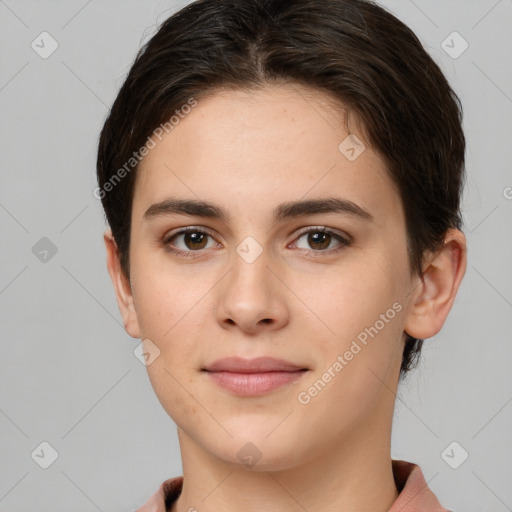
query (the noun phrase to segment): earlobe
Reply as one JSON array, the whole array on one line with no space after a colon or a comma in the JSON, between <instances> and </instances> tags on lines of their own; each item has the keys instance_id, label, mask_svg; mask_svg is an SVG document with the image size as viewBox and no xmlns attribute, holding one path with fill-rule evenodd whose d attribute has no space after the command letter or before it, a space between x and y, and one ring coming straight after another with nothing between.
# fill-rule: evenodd
<instances>
[{"instance_id":1,"label":"earlobe","mask_svg":"<svg viewBox=\"0 0 512 512\"><path fill-rule=\"evenodd\" d=\"M121 268L117 245L110 229L104 232L104 239L107 256L107 268L113 284L119 309L123 319L125 330L131 337L140 338L140 331L134 304L132 291L129 280L125 275Z\"/></svg>"},{"instance_id":2,"label":"earlobe","mask_svg":"<svg viewBox=\"0 0 512 512\"><path fill-rule=\"evenodd\" d=\"M438 333L442 327L452 306L460 284L465 273L467 261L465 236L459 229L449 229L446 234L442 248L434 254L431 254L427 261L426 268L422 276L418 277L418 281L411 299L404 329L407 334L418 339L426 339Z\"/></svg>"}]
</instances>

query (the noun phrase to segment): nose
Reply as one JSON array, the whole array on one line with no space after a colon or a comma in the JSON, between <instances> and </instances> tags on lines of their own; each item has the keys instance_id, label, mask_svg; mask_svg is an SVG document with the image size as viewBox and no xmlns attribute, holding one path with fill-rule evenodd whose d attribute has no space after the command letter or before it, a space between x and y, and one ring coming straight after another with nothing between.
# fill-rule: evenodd
<instances>
[{"instance_id":1,"label":"nose","mask_svg":"<svg viewBox=\"0 0 512 512\"><path fill-rule=\"evenodd\" d=\"M289 291L283 283L283 276L279 276L280 273L263 252L254 262L247 262L237 254L234 257L233 268L225 278L219 292L217 312L217 320L223 329L239 329L248 334L256 334L260 331L270 331L282 328L289 322L289 310L287 304L288 295Z\"/></svg>"}]
</instances>

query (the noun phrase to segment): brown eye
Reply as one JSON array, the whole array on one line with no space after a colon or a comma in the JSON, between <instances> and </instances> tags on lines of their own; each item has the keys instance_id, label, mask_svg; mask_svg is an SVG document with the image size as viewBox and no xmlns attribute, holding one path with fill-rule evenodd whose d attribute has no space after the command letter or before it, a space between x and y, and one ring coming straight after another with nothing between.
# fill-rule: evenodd
<instances>
[{"instance_id":1,"label":"brown eye","mask_svg":"<svg viewBox=\"0 0 512 512\"><path fill-rule=\"evenodd\" d=\"M212 236L208 233L198 228L191 227L187 227L167 237L163 241L163 245L171 252L186 256L194 256L194 253L199 253L204 249L210 248L215 244ZM212 245L208 246L208 241L212 241Z\"/></svg>"},{"instance_id":2,"label":"brown eye","mask_svg":"<svg viewBox=\"0 0 512 512\"><path fill-rule=\"evenodd\" d=\"M318 249L326 249L329 245L331 240L331 236L327 233L321 232L309 232L308 235L308 242L313 248Z\"/></svg>"},{"instance_id":3,"label":"brown eye","mask_svg":"<svg viewBox=\"0 0 512 512\"><path fill-rule=\"evenodd\" d=\"M310 228L310 229L303 231L297 239L296 245L300 248L312 252L330 253L342 249L342 248L351 244L351 240L325 228ZM301 247L299 241L302 239L306 239L306 247ZM331 245L334 240L339 241L333 248Z\"/></svg>"},{"instance_id":4,"label":"brown eye","mask_svg":"<svg viewBox=\"0 0 512 512\"><path fill-rule=\"evenodd\" d=\"M183 234L183 239L184 243L188 248L192 250L197 249L203 249L206 244L207 239L208 235L200 232L190 232Z\"/></svg>"}]
</instances>

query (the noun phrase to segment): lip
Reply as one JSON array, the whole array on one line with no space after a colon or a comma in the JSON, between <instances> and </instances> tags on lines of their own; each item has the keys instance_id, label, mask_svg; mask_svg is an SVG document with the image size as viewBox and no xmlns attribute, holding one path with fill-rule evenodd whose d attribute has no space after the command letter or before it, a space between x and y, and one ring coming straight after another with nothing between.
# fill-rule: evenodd
<instances>
[{"instance_id":1,"label":"lip","mask_svg":"<svg viewBox=\"0 0 512 512\"><path fill-rule=\"evenodd\" d=\"M202 369L217 385L240 396L259 396L270 392L285 385L298 381L307 372L309 368L298 366L282 359L263 357L252 359L245 359L237 357L220 359Z\"/></svg>"},{"instance_id":2,"label":"lip","mask_svg":"<svg viewBox=\"0 0 512 512\"><path fill-rule=\"evenodd\" d=\"M254 373L277 372L291 372L308 369L302 366L295 365L285 360L268 357L260 357L252 359L246 359L239 357L228 357L217 360L203 369L204 370L214 372L224 372L243 373L250 374Z\"/></svg>"}]
</instances>

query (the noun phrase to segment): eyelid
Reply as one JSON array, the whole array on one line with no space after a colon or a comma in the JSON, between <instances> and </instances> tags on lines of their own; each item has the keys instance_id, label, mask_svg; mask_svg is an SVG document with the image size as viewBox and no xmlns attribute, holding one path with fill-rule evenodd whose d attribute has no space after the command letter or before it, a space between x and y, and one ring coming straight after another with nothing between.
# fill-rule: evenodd
<instances>
[{"instance_id":1,"label":"eyelid","mask_svg":"<svg viewBox=\"0 0 512 512\"><path fill-rule=\"evenodd\" d=\"M329 234L333 234L338 236L348 242L352 242L352 237L347 233L338 231L323 225L315 225L311 226L307 226L298 230L295 235L296 238L302 236L302 235L311 231L325 232ZM207 234L213 238L216 238L209 229L201 226L186 226L181 228L177 228L168 234L164 235L164 240L169 240L175 236L183 233L190 232L199 232Z\"/></svg>"},{"instance_id":2,"label":"eyelid","mask_svg":"<svg viewBox=\"0 0 512 512\"><path fill-rule=\"evenodd\" d=\"M170 243L172 239L188 232L196 232L201 233L207 235L213 239L216 238L210 230L206 228L199 226L184 226L186 227L177 228L168 233L163 236L162 243L164 246ZM201 252L199 251L187 251L190 252Z\"/></svg>"},{"instance_id":3,"label":"eyelid","mask_svg":"<svg viewBox=\"0 0 512 512\"><path fill-rule=\"evenodd\" d=\"M310 232L322 232L333 236L339 240L339 244L333 248L325 250L316 250L300 249L300 250L317 255L327 254L331 254L343 248L352 244L353 238L347 233L343 232L323 226L306 226L295 233L292 243L294 243L304 235ZM188 257L193 257L194 253L201 254L204 249L194 251L192 250L184 251L180 249L168 247L171 241L176 237L189 232L195 232L202 233L216 240L216 238L208 228L197 226L186 226L181 228L177 228L168 234L164 235L162 243L172 253L185 255Z\"/></svg>"},{"instance_id":4,"label":"eyelid","mask_svg":"<svg viewBox=\"0 0 512 512\"><path fill-rule=\"evenodd\" d=\"M326 226L309 226L300 229L295 235L295 239L300 238L301 236L310 232L323 232L338 237L347 243L352 243L353 239L348 233L330 228ZM319 250L315 252L320 252Z\"/></svg>"}]
</instances>

